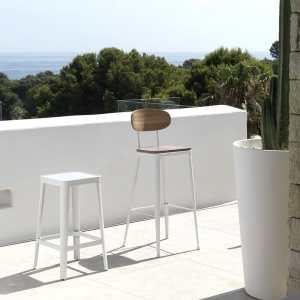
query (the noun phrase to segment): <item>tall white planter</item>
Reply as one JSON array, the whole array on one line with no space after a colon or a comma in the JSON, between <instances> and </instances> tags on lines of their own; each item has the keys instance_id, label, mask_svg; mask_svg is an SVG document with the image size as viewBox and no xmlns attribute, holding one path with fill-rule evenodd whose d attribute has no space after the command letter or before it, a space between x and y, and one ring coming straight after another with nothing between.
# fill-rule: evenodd
<instances>
[{"instance_id":1,"label":"tall white planter","mask_svg":"<svg viewBox=\"0 0 300 300\"><path fill-rule=\"evenodd\" d=\"M287 227L288 213L289 182L288 179L288 151L273 151L257 149L252 147L261 147L261 139L241 140L233 144L236 182L240 225L241 241L244 272L245 289L248 294L256 298L266 300L273 300L280 299L286 296L287 260L288 242L288 231Z\"/></svg>"}]
</instances>

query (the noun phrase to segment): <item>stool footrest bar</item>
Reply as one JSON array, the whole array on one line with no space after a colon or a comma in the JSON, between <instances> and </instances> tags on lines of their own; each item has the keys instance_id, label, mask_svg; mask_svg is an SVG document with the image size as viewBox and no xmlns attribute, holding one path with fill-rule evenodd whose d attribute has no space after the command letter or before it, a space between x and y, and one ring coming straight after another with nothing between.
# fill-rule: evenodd
<instances>
[{"instance_id":1,"label":"stool footrest bar","mask_svg":"<svg viewBox=\"0 0 300 300\"><path fill-rule=\"evenodd\" d=\"M140 210L141 209L154 208L154 205L152 205L150 206L141 207L135 208L131 208L131 210L134 210L139 209Z\"/></svg>"},{"instance_id":2,"label":"stool footrest bar","mask_svg":"<svg viewBox=\"0 0 300 300\"><path fill-rule=\"evenodd\" d=\"M76 236L80 236L91 239L96 241L101 240L101 238L88 234L84 232L73 232L73 235Z\"/></svg>"},{"instance_id":3,"label":"stool footrest bar","mask_svg":"<svg viewBox=\"0 0 300 300\"><path fill-rule=\"evenodd\" d=\"M68 251L76 250L89 247L98 245L102 244L102 240L97 240L99 241L95 241L83 243L79 245L76 245L68 246Z\"/></svg>"},{"instance_id":4,"label":"stool footrest bar","mask_svg":"<svg viewBox=\"0 0 300 300\"><path fill-rule=\"evenodd\" d=\"M154 217L154 215L152 215L140 212L138 210L149 208L154 208L154 206L147 206L145 207L131 208L130 210L137 213L141 214L151 217L155 218ZM188 208L172 204L168 203L164 204L161 204L161 206L168 206L177 208L188 211L193 211L193 209ZM176 213L174 214L179 214L177 213ZM170 215L172 215L171 213Z\"/></svg>"},{"instance_id":5,"label":"stool footrest bar","mask_svg":"<svg viewBox=\"0 0 300 300\"><path fill-rule=\"evenodd\" d=\"M60 234L55 234L53 235L52 235L40 237L40 239L45 241L53 239L59 239L60 238ZM71 235L70 233L69 235Z\"/></svg>"},{"instance_id":6,"label":"stool footrest bar","mask_svg":"<svg viewBox=\"0 0 300 300\"><path fill-rule=\"evenodd\" d=\"M82 232L74 232L67 235L70 236L80 236L94 240L95 241L83 243L76 245L68 246L68 251L76 250L97 245L102 244L102 239L98 237ZM60 238L60 234L55 234L53 235L52 235L41 237L37 240L37 243L51 248L60 251L60 245L55 244L47 241L53 239Z\"/></svg>"},{"instance_id":7,"label":"stool footrest bar","mask_svg":"<svg viewBox=\"0 0 300 300\"><path fill-rule=\"evenodd\" d=\"M172 204L168 204L169 206L181 209L189 211L193 211L193 209L188 208L180 206L179 206Z\"/></svg>"},{"instance_id":8,"label":"stool footrest bar","mask_svg":"<svg viewBox=\"0 0 300 300\"><path fill-rule=\"evenodd\" d=\"M46 246L56 250L60 251L60 245L56 245L56 244L49 242L46 241L42 239L38 239L37 242L38 244Z\"/></svg>"},{"instance_id":9,"label":"stool footrest bar","mask_svg":"<svg viewBox=\"0 0 300 300\"><path fill-rule=\"evenodd\" d=\"M138 209L131 209L131 211L132 211L139 214L144 215L149 217L154 218L154 215L147 214L139 211L136 210Z\"/></svg>"}]
</instances>

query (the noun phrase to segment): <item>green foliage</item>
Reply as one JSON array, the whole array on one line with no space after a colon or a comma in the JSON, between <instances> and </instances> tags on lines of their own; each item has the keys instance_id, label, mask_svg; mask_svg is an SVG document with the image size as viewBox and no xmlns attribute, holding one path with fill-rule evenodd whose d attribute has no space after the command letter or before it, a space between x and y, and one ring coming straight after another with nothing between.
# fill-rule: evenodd
<instances>
[{"instance_id":1,"label":"green foliage","mask_svg":"<svg viewBox=\"0 0 300 300\"><path fill-rule=\"evenodd\" d=\"M186 60L185 60L182 66L184 69L190 69L192 66L194 62L199 61L201 60L199 59L192 59L194 58Z\"/></svg>"},{"instance_id":2,"label":"green foliage","mask_svg":"<svg viewBox=\"0 0 300 300\"><path fill-rule=\"evenodd\" d=\"M114 96L113 92L106 90L103 96L104 108L106 113L112 112L116 111L116 98Z\"/></svg>"},{"instance_id":3,"label":"green foliage","mask_svg":"<svg viewBox=\"0 0 300 300\"><path fill-rule=\"evenodd\" d=\"M104 48L98 54L90 53L76 56L70 63L62 68L59 74L55 75L50 71L43 72L34 76L29 75L19 80L9 80L5 74L0 73L0 93L4 103L3 108L5 119L34 118L89 114L116 112L116 100L180 97L181 105L194 106L210 105L222 103L211 83L212 79L217 80L221 69L227 68L242 62L250 67L254 66L259 69L261 73L272 73L271 67L266 63L255 60L248 52L244 52L240 49L229 49L222 47L206 55L203 60L191 59L185 61L184 66L178 67L168 64L165 58L153 55L140 54L134 49L127 53L116 48ZM14 104L18 99L22 99L22 106Z\"/></svg>"},{"instance_id":4,"label":"green foliage","mask_svg":"<svg viewBox=\"0 0 300 300\"><path fill-rule=\"evenodd\" d=\"M170 97L179 97L180 99L180 105L193 106L194 106L197 99L196 93L194 91L190 91L185 88L184 84L180 84L172 87L167 90L167 95Z\"/></svg>"},{"instance_id":5,"label":"green foliage","mask_svg":"<svg viewBox=\"0 0 300 300\"><path fill-rule=\"evenodd\" d=\"M215 79L210 79L209 84L209 89L212 94L206 94L202 101L203 104L209 104L204 101L210 101L209 105L214 104L221 104L233 106L247 111L247 120L248 136L250 137L260 133L260 121L262 100L267 96L268 91L270 75L267 71L265 74L262 70L269 70L266 68L260 68L257 66L251 65L249 66L243 63L236 64L238 65L220 68L215 75Z\"/></svg>"},{"instance_id":6,"label":"green foliage","mask_svg":"<svg viewBox=\"0 0 300 300\"><path fill-rule=\"evenodd\" d=\"M101 96L104 102L105 112L114 112L116 107L115 100L138 99L143 99L164 97L177 96L185 88L183 82L186 76L186 71L168 64L164 58L146 54L140 55L136 50L126 53L115 48L106 48L100 51L97 61L98 65L97 71L102 91L104 91ZM115 102L110 104L108 102Z\"/></svg>"},{"instance_id":7,"label":"green foliage","mask_svg":"<svg viewBox=\"0 0 300 300\"><path fill-rule=\"evenodd\" d=\"M279 57L279 42L278 40L273 43L272 44L269 50L270 51L270 55L275 59L278 59Z\"/></svg>"},{"instance_id":8,"label":"green foliage","mask_svg":"<svg viewBox=\"0 0 300 300\"><path fill-rule=\"evenodd\" d=\"M27 111L23 108L23 104L17 102L13 104L11 108L10 113L11 120L17 120L24 119L26 117Z\"/></svg>"},{"instance_id":9,"label":"green foliage","mask_svg":"<svg viewBox=\"0 0 300 300\"><path fill-rule=\"evenodd\" d=\"M278 75L278 66L279 60L278 62L279 54L279 42L278 40L274 42L269 50L270 51L270 55L275 59L272 61L272 65L273 73L276 75Z\"/></svg>"},{"instance_id":10,"label":"green foliage","mask_svg":"<svg viewBox=\"0 0 300 300\"><path fill-rule=\"evenodd\" d=\"M207 54L203 60L194 62L190 70L190 76L185 85L188 90L193 90L196 94L199 99L203 93L209 93L209 82L211 78L214 78L215 74L218 70L218 68L223 68L226 66L232 66L237 64L241 62L245 62L254 64L258 64L258 61L251 56L247 51L243 52L240 48L234 49L229 50L228 48L221 47L210 53ZM263 64L260 65L263 67Z\"/></svg>"},{"instance_id":11,"label":"green foliage","mask_svg":"<svg viewBox=\"0 0 300 300\"><path fill-rule=\"evenodd\" d=\"M127 53L115 48L104 48L99 52L98 57L94 54L77 55L70 64L62 68L59 75L47 74L39 74L34 77L44 80L36 84L32 83L31 88L27 90L24 100L24 107L27 111L29 117L49 117L82 114L107 113L116 111L116 100L151 98L175 96L182 95L183 101L192 105L196 98L194 92L186 90L184 85L184 81L188 75L187 70L178 68L168 64L164 58L144 54L140 55L135 49ZM15 83L11 81L10 86L16 90Z\"/></svg>"},{"instance_id":12,"label":"green foliage","mask_svg":"<svg viewBox=\"0 0 300 300\"><path fill-rule=\"evenodd\" d=\"M217 66L221 64L230 65L235 65L239 63L240 62L250 60L254 58L246 51L244 53L241 48L233 49L229 50L228 48L221 47L206 55L204 60L206 65L210 66L211 65Z\"/></svg>"},{"instance_id":13,"label":"green foliage","mask_svg":"<svg viewBox=\"0 0 300 300\"><path fill-rule=\"evenodd\" d=\"M59 75L48 78L47 82L34 88L28 92L26 97L29 102L34 103L37 109L37 117L49 117L97 113L101 104L99 98L99 89L95 79L96 59L95 54L85 54L76 56L70 64L62 68Z\"/></svg>"},{"instance_id":14,"label":"green foliage","mask_svg":"<svg viewBox=\"0 0 300 300\"><path fill-rule=\"evenodd\" d=\"M0 84L3 84L7 79L8 81L8 79L7 75L2 72L0 72Z\"/></svg>"},{"instance_id":15,"label":"green foliage","mask_svg":"<svg viewBox=\"0 0 300 300\"><path fill-rule=\"evenodd\" d=\"M274 60L272 66L272 68L274 75L278 75L278 60Z\"/></svg>"},{"instance_id":16,"label":"green foliage","mask_svg":"<svg viewBox=\"0 0 300 300\"><path fill-rule=\"evenodd\" d=\"M10 118L10 111L12 107L12 106L18 99L18 95L12 92L11 90L0 84L0 100L2 103L2 119L5 120L9 120Z\"/></svg>"},{"instance_id":17,"label":"green foliage","mask_svg":"<svg viewBox=\"0 0 300 300\"><path fill-rule=\"evenodd\" d=\"M216 70L216 66L208 66L202 61L200 62L195 62L192 66L190 70L190 76L186 82L185 85L186 88L195 92L198 98L204 93L208 92L207 84L208 86L209 79L214 77L214 74Z\"/></svg>"}]
</instances>

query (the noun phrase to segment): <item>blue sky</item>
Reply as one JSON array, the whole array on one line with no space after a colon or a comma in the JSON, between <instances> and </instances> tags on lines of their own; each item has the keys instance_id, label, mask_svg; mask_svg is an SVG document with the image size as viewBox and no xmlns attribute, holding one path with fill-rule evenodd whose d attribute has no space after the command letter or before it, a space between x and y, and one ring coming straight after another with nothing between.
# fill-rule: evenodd
<instances>
[{"instance_id":1,"label":"blue sky","mask_svg":"<svg viewBox=\"0 0 300 300\"><path fill-rule=\"evenodd\" d=\"M211 51L221 46L230 48L237 47L251 51L268 51L272 43L278 39L278 28L279 0L50 0L1 0L0 21L1 35L0 52L63 52L97 52L105 47L116 47L125 51L129 51L134 48L141 52L184 52Z\"/></svg>"}]
</instances>

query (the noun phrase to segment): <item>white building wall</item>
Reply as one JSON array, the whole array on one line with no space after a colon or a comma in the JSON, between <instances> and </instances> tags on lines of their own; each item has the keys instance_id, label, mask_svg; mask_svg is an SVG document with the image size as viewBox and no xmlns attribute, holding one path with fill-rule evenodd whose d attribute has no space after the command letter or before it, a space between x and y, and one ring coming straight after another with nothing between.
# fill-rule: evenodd
<instances>
[{"instance_id":1,"label":"white building wall","mask_svg":"<svg viewBox=\"0 0 300 300\"><path fill-rule=\"evenodd\" d=\"M136 157L137 134L130 126L130 113L116 113L102 115L79 116L0 122L0 245L31 239L35 238L38 206L40 175L72 171L81 171L101 175L105 225L125 223ZM236 199L232 146L233 141L246 139L246 112L227 106L213 106L209 107L170 110L172 121L171 126L160 132L160 143L166 145L192 146L197 207L207 207ZM192 207L187 158L183 157L172 157L168 159L167 194L170 203ZM59 232L59 191L57 187L47 186L45 200L42 235L46 235ZM152 166L150 159L141 161L139 176L134 200L137 206L151 205L153 192ZM88 185L81 188L81 223L83 229L98 227L98 222L95 187ZM141 136L142 146L149 146L154 138L147 133ZM12 194L13 207L7 208L7 196ZM137 214L133 219L142 218ZM12 192L3 191L8 189Z\"/></svg>"}]
</instances>

